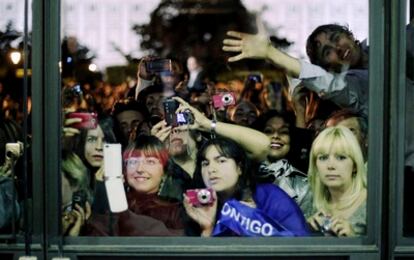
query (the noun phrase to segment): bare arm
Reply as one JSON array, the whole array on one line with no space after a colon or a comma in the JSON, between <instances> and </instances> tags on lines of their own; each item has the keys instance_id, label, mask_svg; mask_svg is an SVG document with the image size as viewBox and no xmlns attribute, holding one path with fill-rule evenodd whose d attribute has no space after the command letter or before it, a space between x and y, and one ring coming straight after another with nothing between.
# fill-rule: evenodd
<instances>
[{"instance_id":1,"label":"bare arm","mask_svg":"<svg viewBox=\"0 0 414 260\"><path fill-rule=\"evenodd\" d=\"M247 153L250 158L258 161L262 161L266 158L270 144L269 138L263 133L253 129L233 124L225 123L221 122L217 122L214 130L216 134L230 139L238 143ZM194 124L190 126L191 128L206 132L210 132L212 129L212 121L199 111L193 107L189 105L186 101L178 97L174 97L180 104L180 108L176 111L181 112L189 109L194 116Z\"/></svg>"}]
</instances>

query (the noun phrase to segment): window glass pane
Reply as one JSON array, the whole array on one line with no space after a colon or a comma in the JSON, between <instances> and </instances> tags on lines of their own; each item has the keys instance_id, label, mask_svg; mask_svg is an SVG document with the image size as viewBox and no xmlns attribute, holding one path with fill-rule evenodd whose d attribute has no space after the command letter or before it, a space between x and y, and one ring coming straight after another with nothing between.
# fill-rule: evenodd
<instances>
[{"instance_id":1,"label":"window glass pane","mask_svg":"<svg viewBox=\"0 0 414 260\"><path fill-rule=\"evenodd\" d=\"M62 108L65 116L62 161L62 221L64 235L165 236L201 235L210 236L358 236L366 233L368 70L368 1L218 1L89 1L63 0L62 5ZM82 215L89 219L84 224Z\"/></svg>"},{"instance_id":2,"label":"window glass pane","mask_svg":"<svg viewBox=\"0 0 414 260\"><path fill-rule=\"evenodd\" d=\"M414 234L414 227L412 220L414 213L413 209L410 204L410 199L413 195L410 185L414 180L414 145L413 143L414 133L411 125L414 108L414 95L413 91L414 71L414 26L412 6L412 1L407 1L407 13L406 40L407 46L406 63L407 82L406 91L406 113L405 117L406 127L406 153L404 187L404 235L413 236Z\"/></svg>"},{"instance_id":3,"label":"window glass pane","mask_svg":"<svg viewBox=\"0 0 414 260\"><path fill-rule=\"evenodd\" d=\"M28 117L31 108L30 89L30 41L29 33L31 29L30 19L31 11L25 12L25 1L1 1L0 6L0 118L0 239L9 238L28 228L23 220L23 209L24 201L31 198L31 165L30 154L31 132ZM23 69L26 62L27 70Z\"/></svg>"}]
</instances>

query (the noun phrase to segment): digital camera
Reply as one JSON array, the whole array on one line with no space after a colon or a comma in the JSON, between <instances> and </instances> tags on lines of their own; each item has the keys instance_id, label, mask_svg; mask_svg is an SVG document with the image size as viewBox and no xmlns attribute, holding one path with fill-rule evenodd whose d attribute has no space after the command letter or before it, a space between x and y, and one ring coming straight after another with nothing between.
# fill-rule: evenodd
<instances>
[{"instance_id":1,"label":"digital camera","mask_svg":"<svg viewBox=\"0 0 414 260\"><path fill-rule=\"evenodd\" d=\"M75 204L78 204L80 207L85 208L86 203L87 199L87 195L85 191L83 190L77 190L79 191L75 191L72 196L72 209L75 209Z\"/></svg>"},{"instance_id":2,"label":"digital camera","mask_svg":"<svg viewBox=\"0 0 414 260\"><path fill-rule=\"evenodd\" d=\"M186 191L186 196L188 197L190 202L193 206L198 207L212 204L214 201L213 191L210 187L206 189L191 189Z\"/></svg>"},{"instance_id":3,"label":"digital camera","mask_svg":"<svg viewBox=\"0 0 414 260\"><path fill-rule=\"evenodd\" d=\"M175 126L189 124L193 124L194 122L194 118L192 114L193 113L187 112L184 112L180 113L176 113L175 120L172 125Z\"/></svg>"},{"instance_id":4,"label":"digital camera","mask_svg":"<svg viewBox=\"0 0 414 260\"><path fill-rule=\"evenodd\" d=\"M330 236L334 235L331 228L332 228L332 222L331 218L327 216L323 216L322 219L322 221L320 227L320 232L326 236Z\"/></svg>"},{"instance_id":5,"label":"digital camera","mask_svg":"<svg viewBox=\"0 0 414 260\"><path fill-rule=\"evenodd\" d=\"M222 93L215 95L212 97L213 101L213 105L215 109L221 108L233 105L237 104L236 103L236 99L235 94L231 92L226 92L228 93Z\"/></svg>"},{"instance_id":6,"label":"digital camera","mask_svg":"<svg viewBox=\"0 0 414 260\"><path fill-rule=\"evenodd\" d=\"M81 122L75 123L71 125L71 127L79 129L96 129L98 124L97 114L96 113L80 112L72 112L74 113L69 113L67 116L67 118L81 118L82 120Z\"/></svg>"},{"instance_id":7,"label":"digital camera","mask_svg":"<svg viewBox=\"0 0 414 260\"><path fill-rule=\"evenodd\" d=\"M146 61L146 70L150 73L172 72L172 63L171 59L156 59L154 60Z\"/></svg>"}]
</instances>

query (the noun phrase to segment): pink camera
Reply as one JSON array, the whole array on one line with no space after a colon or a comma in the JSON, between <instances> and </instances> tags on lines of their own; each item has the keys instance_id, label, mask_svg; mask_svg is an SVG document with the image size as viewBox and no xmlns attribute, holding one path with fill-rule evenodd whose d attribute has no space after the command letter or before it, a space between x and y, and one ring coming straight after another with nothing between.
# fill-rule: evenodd
<instances>
[{"instance_id":1,"label":"pink camera","mask_svg":"<svg viewBox=\"0 0 414 260\"><path fill-rule=\"evenodd\" d=\"M210 187L206 189L191 189L186 191L186 195L189 199L191 204L196 207L198 207L208 205L213 203L214 201L213 191Z\"/></svg>"},{"instance_id":2,"label":"pink camera","mask_svg":"<svg viewBox=\"0 0 414 260\"><path fill-rule=\"evenodd\" d=\"M231 92L226 92L228 93L222 93L215 95L212 97L213 101L213 105L215 109L221 108L233 105L237 104L236 103L236 98L235 94Z\"/></svg>"}]
</instances>

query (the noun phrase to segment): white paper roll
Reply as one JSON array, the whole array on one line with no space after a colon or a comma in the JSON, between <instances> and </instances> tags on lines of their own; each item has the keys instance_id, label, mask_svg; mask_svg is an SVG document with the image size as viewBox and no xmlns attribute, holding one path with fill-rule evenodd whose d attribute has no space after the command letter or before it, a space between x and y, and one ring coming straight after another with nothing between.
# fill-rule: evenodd
<instances>
[{"instance_id":1,"label":"white paper roll","mask_svg":"<svg viewBox=\"0 0 414 260\"><path fill-rule=\"evenodd\" d=\"M122 179L122 161L121 144L104 144L104 167L105 185L109 204L111 212L118 213L127 210L128 206Z\"/></svg>"}]
</instances>

